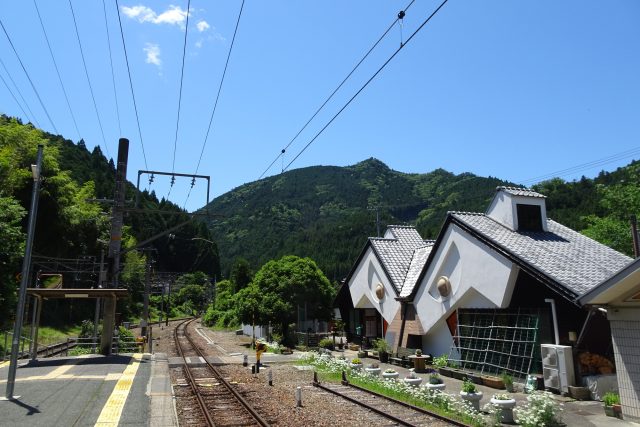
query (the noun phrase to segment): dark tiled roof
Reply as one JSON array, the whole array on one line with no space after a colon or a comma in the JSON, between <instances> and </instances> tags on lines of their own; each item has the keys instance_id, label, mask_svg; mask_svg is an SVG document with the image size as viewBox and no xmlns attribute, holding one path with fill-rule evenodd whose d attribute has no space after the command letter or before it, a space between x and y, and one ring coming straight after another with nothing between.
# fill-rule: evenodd
<instances>
[{"instance_id":1,"label":"dark tiled roof","mask_svg":"<svg viewBox=\"0 0 640 427\"><path fill-rule=\"evenodd\" d=\"M521 196L541 198L546 198L546 196L526 188L520 188L512 187L500 186L495 189L498 191L502 190L512 195L517 196Z\"/></svg>"},{"instance_id":2,"label":"dark tiled roof","mask_svg":"<svg viewBox=\"0 0 640 427\"><path fill-rule=\"evenodd\" d=\"M451 213L452 217L533 268L553 280L576 296L588 291L617 272L632 261L631 258L612 249L552 220L547 220L548 232L518 232L510 230L484 214L462 213Z\"/></svg>"},{"instance_id":3,"label":"dark tiled roof","mask_svg":"<svg viewBox=\"0 0 640 427\"><path fill-rule=\"evenodd\" d=\"M408 226L399 226L391 225L386 229L393 234L394 238L370 238L369 240L373 248L388 274L391 281L396 290L400 292L411 263L414 252L417 248L426 246L425 242L414 227Z\"/></svg>"}]
</instances>

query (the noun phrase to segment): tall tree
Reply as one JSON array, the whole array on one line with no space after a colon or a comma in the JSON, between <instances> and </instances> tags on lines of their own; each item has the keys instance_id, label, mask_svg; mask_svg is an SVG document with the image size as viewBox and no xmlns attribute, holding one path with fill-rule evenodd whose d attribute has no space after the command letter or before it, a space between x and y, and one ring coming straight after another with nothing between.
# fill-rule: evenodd
<instances>
[{"instance_id":1,"label":"tall tree","mask_svg":"<svg viewBox=\"0 0 640 427\"><path fill-rule=\"evenodd\" d=\"M331 319L331 306L334 295L334 290L329 281L317 266L313 260L290 255L277 260L268 261L256 274L250 285L239 292L236 296L239 316L244 323L266 324L270 322L279 326L283 335L287 340L289 324L297 321L297 307L307 303L309 317L324 320Z\"/></svg>"}]
</instances>

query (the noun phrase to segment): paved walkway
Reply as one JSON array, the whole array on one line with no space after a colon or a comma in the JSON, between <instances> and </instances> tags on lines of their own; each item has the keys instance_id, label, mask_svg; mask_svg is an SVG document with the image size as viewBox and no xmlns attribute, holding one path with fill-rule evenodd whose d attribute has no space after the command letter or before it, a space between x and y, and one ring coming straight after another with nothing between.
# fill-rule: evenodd
<instances>
[{"instance_id":1,"label":"paved walkway","mask_svg":"<svg viewBox=\"0 0 640 427\"><path fill-rule=\"evenodd\" d=\"M569 427L640 427L640 424L635 423L611 417L605 416L602 402L594 401L579 401L566 397L558 395L554 395L554 399L563 404L563 411L562 420ZM400 373L400 377L404 377L409 373L409 369L390 364L380 363L377 359L371 358L361 359L365 366L372 363L377 363L383 371L390 368L394 369ZM446 392L453 394L461 392L462 381L453 378L441 376L442 380L446 385ZM489 402L492 395L496 393L504 393L504 390L499 390L481 385L477 385L477 388L484 394L480 404L481 407ZM509 394L517 401L517 407L526 404L528 395L522 392L517 391ZM345 350L332 352L334 356L344 355L348 359L357 358L357 351ZM428 381L428 374L415 374L423 379L423 384ZM516 390L522 390L522 385L516 384Z\"/></svg>"},{"instance_id":2,"label":"paved walkway","mask_svg":"<svg viewBox=\"0 0 640 427\"><path fill-rule=\"evenodd\" d=\"M45 359L29 362L21 361L17 370L14 394L15 400L0 400L0 426L110 426L127 425L178 426L173 408L167 361L159 355L135 354L115 356L88 356ZM0 388L4 397L7 384L8 364L0 364Z\"/></svg>"}]
</instances>

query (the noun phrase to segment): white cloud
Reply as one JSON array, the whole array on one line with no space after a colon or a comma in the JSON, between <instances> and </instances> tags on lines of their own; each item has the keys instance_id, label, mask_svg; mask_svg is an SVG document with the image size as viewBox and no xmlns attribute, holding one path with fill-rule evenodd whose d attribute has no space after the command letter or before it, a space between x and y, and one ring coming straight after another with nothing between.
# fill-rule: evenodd
<instances>
[{"instance_id":1,"label":"white cloud","mask_svg":"<svg viewBox=\"0 0 640 427\"><path fill-rule=\"evenodd\" d=\"M180 6L176 6L170 5L168 10L158 15L154 23L159 24L165 23L172 25L183 25L186 19L188 11L182 10Z\"/></svg>"},{"instance_id":2,"label":"white cloud","mask_svg":"<svg viewBox=\"0 0 640 427\"><path fill-rule=\"evenodd\" d=\"M197 48L201 48L203 45L203 41L204 40L200 39L199 40L195 42L195 47Z\"/></svg>"},{"instance_id":3,"label":"white cloud","mask_svg":"<svg viewBox=\"0 0 640 427\"><path fill-rule=\"evenodd\" d=\"M196 26L199 32L203 32L209 29L210 27L210 26L206 21L202 20L196 24Z\"/></svg>"},{"instance_id":4,"label":"white cloud","mask_svg":"<svg viewBox=\"0 0 640 427\"><path fill-rule=\"evenodd\" d=\"M149 22L155 24L164 24L184 26L188 12L179 6L170 5L168 9L159 14L149 7L142 5L139 5L131 7L122 6L121 11L128 17L136 20L141 23Z\"/></svg>"},{"instance_id":5,"label":"white cloud","mask_svg":"<svg viewBox=\"0 0 640 427\"><path fill-rule=\"evenodd\" d=\"M146 56L146 62L161 67L162 63L160 58L160 54L161 54L159 45L155 44L147 43L144 49Z\"/></svg>"}]
</instances>

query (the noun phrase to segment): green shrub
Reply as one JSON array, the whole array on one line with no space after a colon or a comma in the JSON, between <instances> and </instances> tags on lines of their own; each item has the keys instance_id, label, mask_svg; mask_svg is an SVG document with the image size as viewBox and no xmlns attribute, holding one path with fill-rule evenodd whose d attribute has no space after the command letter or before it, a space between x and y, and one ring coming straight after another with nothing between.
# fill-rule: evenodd
<instances>
[{"instance_id":1,"label":"green shrub","mask_svg":"<svg viewBox=\"0 0 640 427\"><path fill-rule=\"evenodd\" d=\"M433 365L437 368L441 368L447 366L448 358L449 357L445 354L441 354L443 355L434 358L433 361Z\"/></svg>"},{"instance_id":2,"label":"green shrub","mask_svg":"<svg viewBox=\"0 0 640 427\"><path fill-rule=\"evenodd\" d=\"M614 404L618 404L620 403L620 399L618 394L610 391L611 392L606 392L603 396L603 403L607 406L613 406Z\"/></svg>"},{"instance_id":3,"label":"green shrub","mask_svg":"<svg viewBox=\"0 0 640 427\"><path fill-rule=\"evenodd\" d=\"M333 350L334 348L333 340L329 338L324 338L320 340L319 344L318 344L320 348L324 348L326 349Z\"/></svg>"},{"instance_id":4,"label":"green shrub","mask_svg":"<svg viewBox=\"0 0 640 427\"><path fill-rule=\"evenodd\" d=\"M463 381L462 390L463 392L470 393L476 393L477 390L476 385L467 378Z\"/></svg>"}]
</instances>

